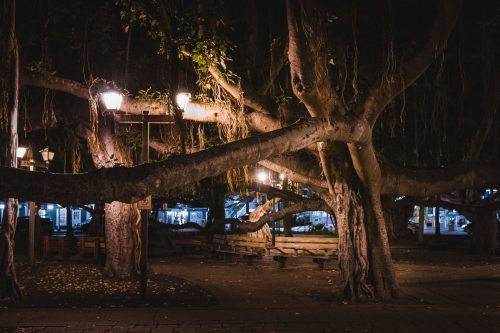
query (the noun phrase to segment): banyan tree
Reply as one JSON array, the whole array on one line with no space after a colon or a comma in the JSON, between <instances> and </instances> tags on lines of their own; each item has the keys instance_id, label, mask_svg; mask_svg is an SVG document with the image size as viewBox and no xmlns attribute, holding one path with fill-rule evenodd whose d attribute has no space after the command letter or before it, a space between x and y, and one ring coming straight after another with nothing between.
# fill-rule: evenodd
<instances>
[{"instance_id":1,"label":"banyan tree","mask_svg":"<svg viewBox=\"0 0 500 333\"><path fill-rule=\"evenodd\" d=\"M299 201L285 210L286 214L309 209L325 209L335 216L339 237L340 294L347 298L376 297L387 298L398 297L399 290L390 253L388 227L407 222L394 213L400 205L448 206L466 213L483 231L477 247L490 254L497 249L495 212L499 207L498 195L482 200L482 190L500 185L498 142L499 117L498 8L493 0L474 3L449 0L400 2L396 1L355 2L349 1L163 1L144 2L121 0L116 7L98 2L76 1L56 7L45 6L48 1L39 1L46 16L37 18L29 27L18 21L18 40L27 47L21 49L20 84L25 92L23 122L37 118L28 113L54 113L55 122L42 121L26 131L61 126L74 126L71 133L83 142L70 148L83 156L89 150L95 167L75 173L28 172L4 161L0 170L0 195L5 197L70 204L106 203L106 235L110 249L106 272L123 278L133 270L131 226L138 220L134 203L148 195L159 196L170 190L225 173L229 182L246 166L258 164L312 189L317 199ZM134 165L133 130L114 124L112 115L99 105L99 89L111 84L127 93L120 111L137 115L146 109L151 114L171 114L176 124L158 130L149 146L158 152L153 163ZM172 100L177 92L190 88L193 98L182 113ZM14 130L3 126L2 153L16 146ZM2 57L2 65L17 54L14 48L2 48L10 57ZM3 115L16 107L2 108L2 124L16 121ZM4 231L15 222L4 218ZM33 26L39 26L38 36L33 38ZM13 259L2 256L2 275L5 262ZM42 103L52 93L51 103ZM3 46L8 38L2 35Z\"/></svg>"}]
</instances>

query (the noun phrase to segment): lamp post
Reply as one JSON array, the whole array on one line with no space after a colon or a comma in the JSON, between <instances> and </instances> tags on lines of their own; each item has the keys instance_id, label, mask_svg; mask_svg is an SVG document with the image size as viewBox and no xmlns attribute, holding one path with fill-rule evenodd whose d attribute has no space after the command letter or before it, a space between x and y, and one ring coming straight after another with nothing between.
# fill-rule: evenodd
<instances>
[{"instance_id":1,"label":"lamp post","mask_svg":"<svg viewBox=\"0 0 500 333\"><path fill-rule=\"evenodd\" d=\"M28 262L30 266L34 265L34 252L35 245L34 247L35 239L35 213L36 207L35 202L29 201L29 213L28 236ZM27 151L27 147L21 147L21 146L17 148L16 157L21 160L25 157ZM34 165L29 165L30 172L34 170Z\"/></svg>"},{"instance_id":2,"label":"lamp post","mask_svg":"<svg viewBox=\"0 0 500 333\"><path fill-rule=\"evenodd\" d=\"M20 160L20 166L29 169L30 171L34 171L36 167L44 168L48 170L49 165L53 158L55 154L47 148L40 150L44 163L42 164L31 159L27 161L22 160L25 156L28 150L26 147L18 147L16 154ZM28 238L28 259L29 265L34 265L35 239L35 230L36 206L35 202L29 200L29 213Z\"/></svg>"},{"instance_id":3,"label":"lamp post","mask_svg":"<svg viewBox=\"0 0 500 333\"><path fill-rule=\"evenodd\" d=\"M190 93L183 92L179 92L176 96L176 100L177 108L174 108L173 112L177 126L178 126L182 154L186 154L186 132L185 125L183 121L183 113L190 101L191 95Z\"/></svg>"},{"instance_id":4,"label":"lamp post","mask_svg":"<svg viewBox=\"0 0 500 333\"><path fill-rule=\"evenodd\" d=\"M174 124L174 117L170 115L162 115L150 114L149 111L143 111L141 115L133 114L125 114L115 113L115 121L119 123L140 123L142 127L141 134L142 138L141 159L141 163L149 163L149 128L151 123L162 124ZM148 212L151 208L151 196L149 196L138 202L138 207L141 211L141 223L140 227L141 241L141 254L139 267L140 271L140 294L142 299L146 299L147 293L148 253ZM107 110L119 111L123 100L123 94L111 90L101 93L102 100ZM184 103L183 105L185 108L190 99L181 98L180 101Z\"/></svg>"},{"instance_id":5,"label":"lamp post","mask_svg":"<svg viewBox=\"0 0 500 333\"><path fill-rule=\"evenodd\" d=\"M43 161L47 164L46 165L47 170L48 170L50 163L53 160L55 153L49 150L49 147L45 147L45 148L39 151L41 153Z\"/></svg>"},{"instance_id":6,"label":"lamp post","mask_svg":"<svg viewBox=\"0 0 500 333\"><path fill-rule=\"evenodd\" d=\"M37 168L48 170L50 163L53 159L56 154L47 147L39 151L41 153L44 163L37 162L32 159L26 160L22 160L25 156L29 148L23 147L18 147L16 153L16 157L20 159L20 167L27 168L31 171L33 171ZM29 209L30 217L29 215L28 242L28 261L30 265L34 265L34 254L35 232L35 220L36 212L35 212L37 208L35 203L29 200Z\"/></svg>"},{"instance_id":7,"label":"lamp post","mask_svg":"<svg viewBox=\"0 0 500 333\"><path fill-rule=\"evenodd\" d=\"M140 211L141 213L141 252L140 269L141 273L140 288L140 294L142 299L146 299L147 294L147 290L148 246L148 212L151 208L151 196L145 199L145 204ZM144 163L149 163L149 122L147 117L149 113L148 111L143 111L142 125L141 127L142 139L141 162Z\"/></svg>"}]
</instances>

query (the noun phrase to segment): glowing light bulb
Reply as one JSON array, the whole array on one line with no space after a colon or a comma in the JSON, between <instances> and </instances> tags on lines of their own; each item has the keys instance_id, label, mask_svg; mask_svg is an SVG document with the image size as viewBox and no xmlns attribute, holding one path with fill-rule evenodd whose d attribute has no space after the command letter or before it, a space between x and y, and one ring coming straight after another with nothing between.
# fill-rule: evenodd
<instances>
[{"instance_id":1,"label":"glowing light bulb","mask_svg":"<svg viewBox=\"0 0 500 333\"><path fill-rule=\"evenodd\" d=\"M190 93L181 92L176 95L176 102L179 108L183 110L185 110L185 109L190 101L191 95Z\"/></svg>"}]
</instances>

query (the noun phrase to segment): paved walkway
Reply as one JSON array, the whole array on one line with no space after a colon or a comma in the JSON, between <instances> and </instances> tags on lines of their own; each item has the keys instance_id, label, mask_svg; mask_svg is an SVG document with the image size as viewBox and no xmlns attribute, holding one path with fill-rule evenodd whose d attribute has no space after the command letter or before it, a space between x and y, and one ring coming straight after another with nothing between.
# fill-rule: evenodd
<instances>
[{"instance_id":1,"label":"paved walkway","mask_svg":"<svg viewBox=\"0 0 500 333\"><path fill-rule=\"evenodd\" d=\"M431 332L500 332L500 262L494 257L493 263L471 264L449 263L442 261L432 264L422 264L401 260L395 265L403 293L402 299L392 303L342 303L335 299L332 291L338 271L332 268L319 272L311 262L304 260L291 261L286 269L280 270L272 260L257 261L251 268L242 262L228 263L198 256L185 256L152 261L151 268L153 272L172 275L198 284L217 296L219 305L207 307L117 308L54 309L4 308L0 311L0 332L234 332Z\"/></svg>"}]
</instances>

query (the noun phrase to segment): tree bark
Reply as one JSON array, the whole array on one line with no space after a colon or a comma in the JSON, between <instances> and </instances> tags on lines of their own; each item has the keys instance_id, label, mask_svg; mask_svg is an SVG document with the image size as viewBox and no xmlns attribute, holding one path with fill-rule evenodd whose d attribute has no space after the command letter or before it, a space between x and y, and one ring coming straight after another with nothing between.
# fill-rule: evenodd
<instances>
[{"instance_id":1,"label":"tree bark","mask_svg":"<svg viewBox=\"0 0 500 333\"><path fill-rule=\"evenodd\" d=\"M15 15L16 11L15 0L0 0L0 124L0 165L16 168L17 164L16 152L18 145L18 136L17 132L18 118L19 65L19 58L15 30ZM21 297L21 292L17 281L14 263L14 239L17 222L17 214L18 204L17 199L10 198L6 200L6 205L2 219L0 238L0 299L15 300Z\"/></svg>"},{"instance_id":2,"label":"tree bark","mask_svg":"<svg viewBox=\"0 0 500 333\"><path fill-rule=\"evenodd\" d=\"M139 268L140 248L140 223L139 212L136 204L129 204L116 201L105 204L104 210L105 214L104 219L105 228L106 258L104 273L108 276L120 279L128 278L133 274L137 272ZM121 142L115 137L109 128L105 123L105 119L100 118L97 134L97 137L88 134L88 143L94 163L97 168L107 168L112 167L117 163L129 166L131 165L131 158Z\"/></svg>"},{"instance_id":3,"label":"tree bark","mask_svg":"<svg viewBox=\"0 0 500 333\"><path fill-rule=\"evenodd\" d=\"M369 132L365 127L362 119L352 122L345 119L337 119L329 121L314 118L282 129L207 149L193 154L176 156L160 162L144 164L133 167L124 167L102 168L96 171L74 175L43 173L0 167L0 176L4 176L10 181L0 183L0 196L6 193L14 193L21 198L34 201L45 200L65 204L81 205L93 202L110 202L114 200L131 203L135 202L151 194L162 193L167 189L189 184L201 179L219 174L229 169L257 162L264 159L287 152L299 150L328 137L332 137L341 140L364 141ZM109 160L110 153L105 157Z\"/></svg>"},{"instance_id":4,"label":"tree bark","mask_svg":"<svg viewBox=\"0 0 500 333\"><path fill-rule=\"evenodd\" d=\"M424 236L425 218L425 207L421 205L419 207L419 213L418 222L419 220L418 239L419 243L423 243L424 241Z\"/></svg>"},{"instance_id":5,"label":"tree bark","mask_svg":"<svg viewBox=\"0 0 500 333\"><path fill-rule=\"evenodd\" d=\"M437 206L434 208L435 222L435 235L438 239L440 237L441 233L440 216L440 212L439 214L440 208L441 207ZM439 201L439 198L438 199Z\"/></svg>"},{"instance_id":6,"label":"tree bark","mask_svg":"<svg viewBox=\"0 0 500 333\"><path fill-rule=\"evenodd\" d=\"M106 249L106 260L104 272L107 276L123 279L127 278L138 271L138 259L140 255L134 254L141 245L137 243L138 239L132 239L133 225L139 224L139 214L135 205L121 203L116 201L105 205L105 227Z\"/></svg>"},{"instance_id":7,"label":"tree bark","mask_svg":"<svg viewBox=\"0 0 500 333\"><path fill-rule=\"evenodd\" d=\"M292 230L294 218L293 215L287 215L282 219L283 221L284 236L287 237L293 237L293 232ZM281 209L285 209L288 205L289 204L285 201L283 201L281 208Z\"/></svg>"},{"instance_id":8,"label":"tree bark","mask_svg":"<svg viewBox=\"0 0 500 333\"><path fill-rule=\"evenodd\" d=\"M14 247L15 249L14 238L17 221L17 217L18 203L16 199L7 199L2 220L2 227L0 235L0 300L14 301L15 300L21 298L22 294L18 284L14 264Z\"/></svg>"},{"instance_id":9,"label":"tree bark","mask_svg":"<svg viewBox=\"0 0 500 333\"><path fill-rule=\"evenodd\" d=\"M367 144L359 144L349 143L348 146L353 165L360 180L364 187L366 199L365 204L369 234L370 246L371 254L373 263L372 267L377 295L382 298L399 297L399 288L395 274L389 244L386 227L381 204L382 184L383 183L381 169L375 154L374 148L371 142Z\"/></svg>"},{"instance_id":10,"label":"tree bark","mask_svg":"<svg viewBox=\"0 0 500 333\"><path fill-rule=\"evenodd\" d=\"M445 193L450 193L462 189L477 189L500 186L500 166L498 163L490 165L473 162L468 162L443 168L432 169L414 168L401 168L384 161L381 166L382 174L382 193L397 196L406 196L425 197Z\"/></svg>"},{"instance_id":11,"label":"tree bark","mask_svg":"<svg viewBox=\"0 0 500 333\"><path fill-rule=\"evenodd\" d=\"M200 182L206 198L209 205L209 214L208 218L207 225L209 237L212 237L213 234L224 233L225 229L225 211L224 207L225 203L225 198L226 186L219 180L215 177L209 177L211 178L204 179Z\"/></svg>"},{"instance_id":12,"label":"tree bark","mask_svg":"<svg viewBox=\"0 0 500 333\"><path fill-rule=\"evenodd\" d=\"M473 221L474 225L473 236L473 249L476 254L483 255L495 255L497 250L498 244L497 231L498 233L498 223L496 220L496 214L494 210L486 209L477 209L474 215L474 219Z\"/></svg>"},{"instance_id":13,"label":"tree bark","mask_svg":"<svg viewBox=\"0 0 500 333\"><path fill-rule=\"evenodd\" d=\"M352 166L342 161L349 160L347 148L338 143L320 143L318 147L321 162L329 188L329 194L321 196L334 213L339 239L339 264L341 276L340 293L342 297L349 299L371 297L375 294L370 286L369 276L370 262L368 254L367 232L365 226L365 212L360 193L354 190L354 183L349 181L353 173Z\"/></svg>"},{"instance_id":14,"label":"tree bark","mask_svg":"<svg viewBox=\"0 0 500 333\"><path fill-rule=\"evenodd\" d=\"M371 261L371 272L373 276L373 283L375 287L375 293L380 299L399 298L399 286L395 274L395 270L393 264L383 217L376 215L381 215L380 208L373 207L373 199L368 196L363 196L365 209L368 239L370 246L369 248Z\"/></svg>"},{"instance_id":15,"label":"tree bark","mask_svg":"<svg viewBox=\"0 0 500 333\"><path fill-rule=\"evenodd\" d=\"M395 203L393 197L383 196L382 201L384 214L384 218L386 222L386 227L388 231L388 234L391 239L397 239L407 234L407 227L408 221L411 216L413 212L413 206L405 205L399 205Z\"/></svg>"},{"instance_id":16,"label":"tree bark","mask_svg":"<svg viewBox=\"0 0 500 333\"><path fill-rule=\"evenodd\" d=\"M325 202L333 209L335 217L339 241L339 266L341 274L339 292L340 296L347 299L364 298L373 296L373 291L369 284L369 276L370 262L367 249L368 247L366 231L364 221L364 210L359 193L354 192L346 183L338 181L333 185L333 193L324 197Z\"/></svg>"},{"instance_id":17,"label":"tree bark","mask_svg":"<svg viewBox=\"0 0 500 333\"><path fill-rule=\"evenodd\" d=\"M303 199L303 200L295 204L287 206L276 212L272 212L272 200L258 207L250 216L249 221L250 223L242 223L238 224L238 228L246 232L255 232L266 226L266 225L296 213L307 211L313 211L320 210L332 213L331 209L322 200L310 199ZM263 232L267 234L267 231Z\"/></svg>"}]
</instances>

